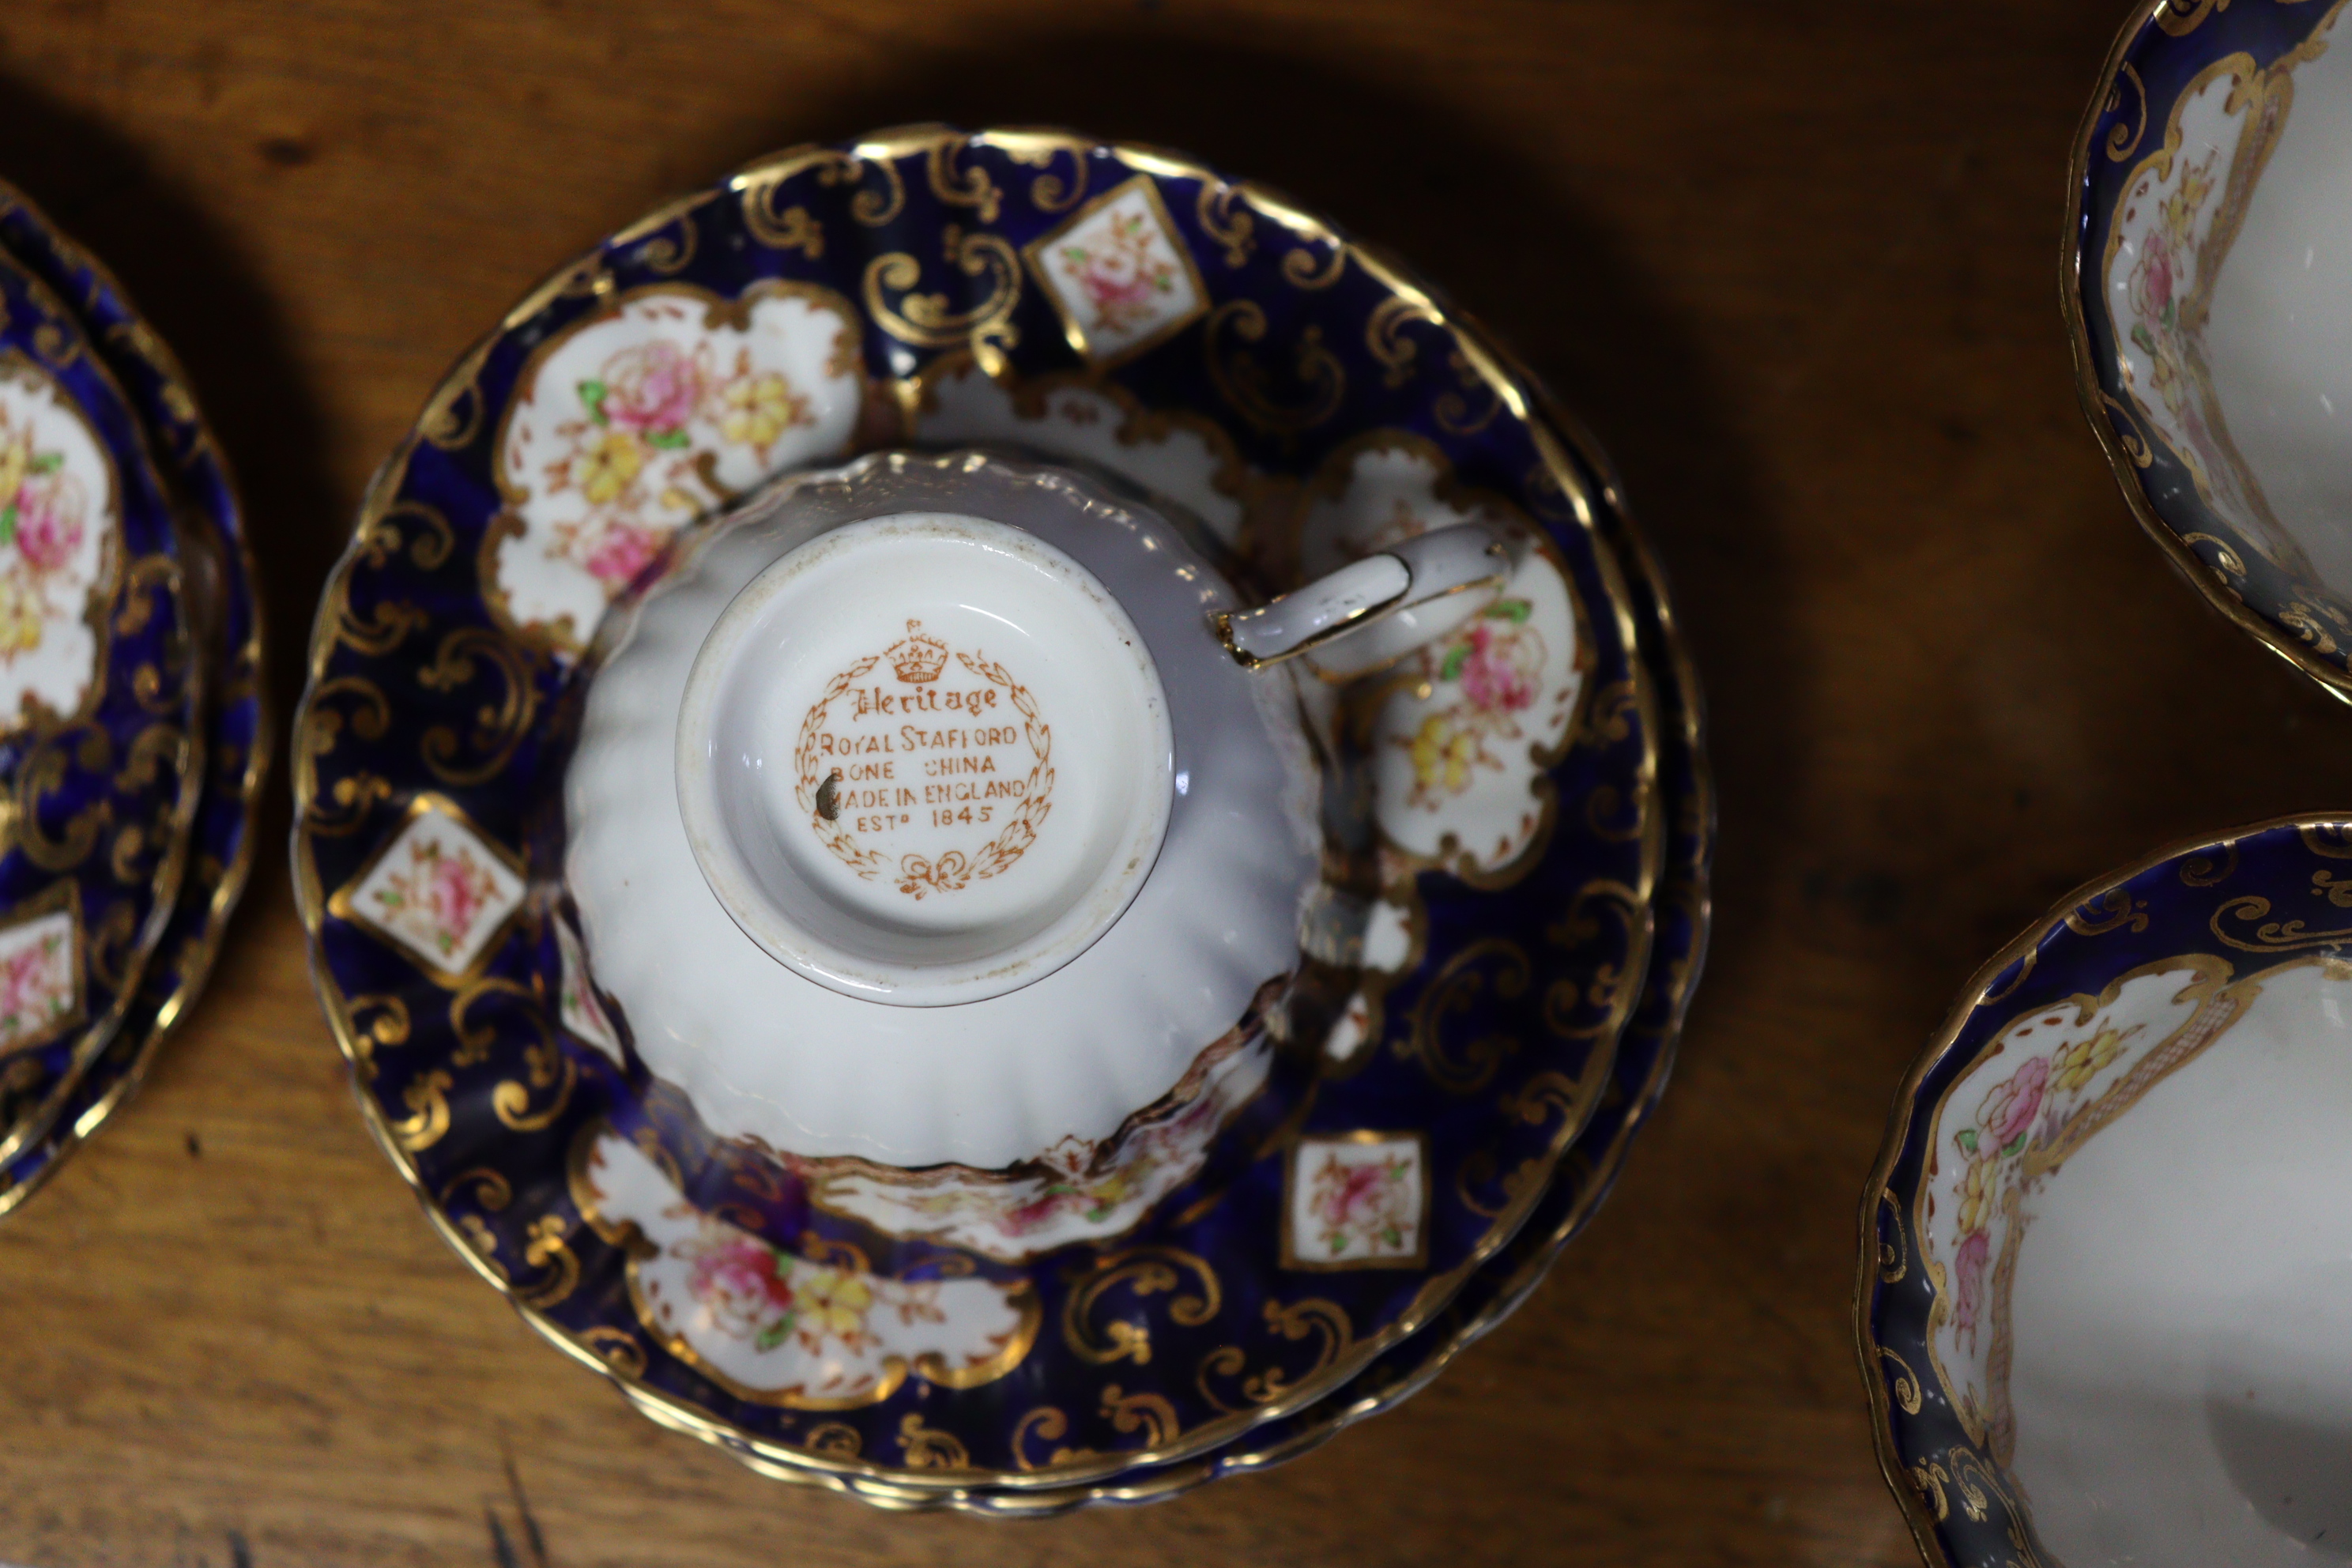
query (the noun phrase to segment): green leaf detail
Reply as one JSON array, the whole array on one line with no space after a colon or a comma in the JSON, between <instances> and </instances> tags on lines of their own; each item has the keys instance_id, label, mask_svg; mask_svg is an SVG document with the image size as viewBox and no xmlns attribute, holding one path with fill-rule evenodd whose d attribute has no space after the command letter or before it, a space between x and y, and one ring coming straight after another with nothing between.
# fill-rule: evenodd
<instances>
[{"instance_id":1,"label":"green leaf detail","mask_svg":"<svg viewBox=\"0 0 2352 1568\"><path fill-rule=\"evenodd\" d=\"M682 429L672 429L648 435L646 438L649 446L661 449L681 449L690 446L690 439Z\"/></svg>"},{"instance_id":2,"label":"green leaf detail","mask_svg":"<svg viewBox=\"0 0 2352 1568\"><path fill-rule=\"evenodd\" d=\"M577 387L578 395L592 421L601 426L610 425L603 405L609 393L609 386L600 379L592 378L580 382Z\"/></svg>"},{"instance_id":3,"label":"green leaf detail","mask_svg":"<svg viewBox=\"0 0 2352 1568\"><path fill-rule=\"evenodd\" d=\"M2158 352L2154 339L2145 323L2134 323L2130 335L2133 342L2152 356Z\"/></svg>"},{"instance_id":4,"label":"green leaf detail","mask_svg":"<svg viewBox=\"0 0 2352 1568\"><path fill-rule=\"evenodd\" d=\"M29 471L35 474L47 474L63 468L64 458L62 452L51 452L36 456L29 465Z\"/></svg>"},{"instance_id":5,"label":"green leaf detail","mask_svg":"<svg viewBox=\"0 0 2352 1568\"><path fill-rule=\"evenodd\" d=\"M796 1314L788 1311L757 1335L754 1342L756 1348L761 1351L772 1350L792 1336Z\"/></svg>"},{"instance_id":6,"label":"green leaf detail","mask_svg":"<svg viewBox=\"0 0 2352 1568\"><path fill-rule=\"evenodd\" d=\"M2021 1131L2017 1136L2000 1149L2000 1153L2004 1158L2013 1156L2024 1149L2030 1135L2030 1131Z\"/></svg>"},{"instance_id":7,"label":"green leaf detail","mask_svg":"<svg viewBox=\"0 0 2352 1568\"><path fill-rule=\"evenodd\" d=\"M1383 1228L1380 1235L1383 1244L1392 1248L1402 1248L1402 1232L1396 1227L1392 1226Z\"/></svg>"},{"instance_id":8,"label":"green leaf detail","mask_svg":"<svg viewBox=\"0 0 2352 1568\"><path fill-rule=\"evenodd\" d=\"M1484 613L1486 617L1522 624L1530 618L1532 611L1531 601L1514 598L1499 600Z\"/></svg>"},{"instance_id":9,"label":"green leaf detail","mask_svg":"<svg viewBox=\"0 0 2352 1568\"><path fill-rule=\"evenodd\" d=\"M1438 679L1444 681L1452 681L1458 679L1471 651L1468 644L1456 644L1448 653L1440 669Z\"/></svg>"},{"instance_id":10,"label":"green leaf detail","mask_svg":"<svg viewBox=\"0 0 2352 1568\"><path fill-rule=\"evenodd\" d=\"M16 539L18 512L18 507L13 501L4 508L0 508L0 548L13 545Z\"/></svg>"},{"instance_id":11,"label":"green leaf detail","mask_svg":"<svg viewBox=\"0 0 2352 1568\"><path fill-rule=\"evenodd\" d=\"M1956 1135L1956 1140L1963 1150L1972 1155L1979 1150L1979 1136L1976 1129L1964 1129Z\"/></svg>"},{"instance_id":12,"label":"green leaf detail","mask_svg":"<svg viewBox=\"0 0 2352 1568\"><path fill-rule=\"evenodd\" d=\"M2176 325L2176 302L2168 300L2159 312L2159 319L2168 329Z\"/></svg>"}]
</instances>

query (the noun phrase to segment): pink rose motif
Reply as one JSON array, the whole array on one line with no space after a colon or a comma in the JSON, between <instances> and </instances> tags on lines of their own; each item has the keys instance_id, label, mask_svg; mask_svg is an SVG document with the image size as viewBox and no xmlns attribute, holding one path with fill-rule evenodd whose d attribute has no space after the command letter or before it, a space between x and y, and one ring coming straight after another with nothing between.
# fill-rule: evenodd
<instances>
[{"instance_id":1,"label":"pink rose motif","mask_svg":"<svg viewBox=\"0 0 2352 1568\"><path fill-rule=\"evenodd\" d=\"M629 583L655 559L661 546L661 537L651 531L616 521L606 531L585 563L590 573L601 581L619 587Z\"/></svg>"},{"instance_id":2,"label":"pink rose motif","mask_svg":"<svg viewBox=\"0 0 2352 1568\"><path fill-rule=\"evenodd\" d=\"M1972 1332L1978 1323L1990 1246L1988 1232L1979 1230L1971 1232L1961 1240L1954 1258L1953 1269L1956 1294L1954 1323L1958 1331Z\"/></svg>"},{"instance_id":3,"label":"pink rose motif","mask_svg":"<svg viewBox=\"0 0 2352 1568\"><path fill-rule=\"evenodd\" d=\"M1517 638L1506 638L1498 647L1493 626L1484 622L1474 624L1469 632L1470 648L1462 667L1460 677L1465 694L1475 707L1489 710L1514 711L1531 706L1536 695L1535 682L1507 658Z\"/></svg>"},{"instance_id":4,"label":"pink rose motif","mask_svg":"<svg viewBox=\"0 0 2352 1568\"><path fill-rule=\"evenodd\" d=\"M0 963L0 1017L15 1018L32 1008L41 996L43 974L47 954L44 947L37 945L23 950Z\"/></svg>"},{"instance_id":5,"label":"pink rose motif","mask_svg":"<svg viewBox=\"0 0 2352 1568\"><path fill-rule=\"evenodd\" d=\"M19 513L16 527L16 544L22 558L37 573L47 574L66 566L83 538L83 527L56 492L35 495L29 487L19 494Z\"/></svg>"},{"instance_id":6,"label":"pink rose motif","mask_svg":"<svg viewBox=\"0 0 2352 1568\"><path fill-rule=\"evenodd\" d=\"M482 908L483 900L472 876L474 868L464 857L436 857L430 869L431 901L438 910L446 931L461 939Z\"/></svg>"},{"instance_id":7,"label":"pink rose motif","mask_svg":"<svg viewBox=\"0 0 2352 1568\"><path fill-rule=\"evenodd\" d=\"M2172 262L2168 246L2155 240L2147 250L2144 274L2144 293L2150 311L2160 316L2171 300L2174 283Z\"/></svg>"},{"instance_id":8,"label":"pink rose motif","mask_svg":"<svg viewBox=\"0 0 2352 1568\"><path fill-rule=\"evenodd\" d=\"M733 1238L719 1246L697 1252L689 1287L696 1299L706 1301L721 1300L749 1308L764 1305L778 1312L791 1310L795 1299L786 1275L779 1270L777 1255L767 1247L744 1238Z\"/></svg>"},{"instance_id":9,"label":"pink rose motif","mask_svg":"<svg viewBox=\"0 0 2352 1568\"><path fill-rule=\"evenodd\" d=\"M1334 1227L1344 1227L1360 1205L1367 1206L1385 1184L1389 1173L1384 1166L1368 1164L1348 1167L1340 1172L1339 1181L1318 1196L1318 1207L1323 1218Z\"/></svg>"},{"instance_id":10,"label":"pink rose motif","mask_svg":"<svg viewBox=\"0 0 2352 1568\"><path fill-rule=\"evenodd\" d=\"M2021 1065L2017 1071L1990 1092L1979 1112L1984 1143L1994 1149L2003 1148L2027 1131L2042 1100L2049 1076L2048 1059L2036 1057Z\"/></svg>"},{"instance_id":11,"label":"pink rose motif","mask_svg":"<svg viewBox=\"0 0 2352 1568\"><path fill-rule=\"evenodd\" d=\"M617 354L612 363L601 407L612 425L655 436L677 431L694 416L702 402L704 389L700 371L691 357L674 343L658 339Z\"/></svg>"},{"instance_id":12,"label":"pink rose motif","mask_svg":"<svg viewBox=\"0 0 2352 1568\"><path fill-rule=\"evenodd\" d=\"M1029 1234L1042 1226L1062 1211L1074 1205L1080 1195L1075 1188L1056 1184L1036 1198L1010 1209L1003 1217L1001 1228L1005 1236L1016 1237Z\"/></svg>"}]
</instances>

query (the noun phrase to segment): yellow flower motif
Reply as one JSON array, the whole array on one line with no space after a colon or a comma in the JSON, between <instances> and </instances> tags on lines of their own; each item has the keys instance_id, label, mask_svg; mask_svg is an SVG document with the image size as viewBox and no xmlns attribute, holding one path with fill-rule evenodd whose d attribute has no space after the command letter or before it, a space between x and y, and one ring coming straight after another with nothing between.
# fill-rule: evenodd
<instances>
[{"instance_id":1,"label":"yellow flower motif","mask_svg":"<svg viewBox=\"0 0 2352 1568\"><path fill-rule=\"evenodd\" d=\"M14 500L27 471L31 456L30 432L26 431L16 441L0 440L0 508ZM5 437L5 430L0 430L0 437Z\"/></svg>"},{"instance_id":2,"label":"yellow flower motif","mask_svg":"<svg viewBox=\"0 0 2352 1568\"><path fill-rule=\"evenodd\" d=\"M857 1274L819 1266L804 1265L793 1272L791 1284L805 1325L854 1342L864 1337L866 1315L874 1300L870 1285Z\"/></svg>"},{"instance_id":3,"label":"yellow flower motif","mask_svg":"<svg viewBox=\"0 0 2352 1568\"><path fill-rule=\"evenodd\" d=\"M646 453L635 433L618 429L603 432L590 447L575 460L573 477L590 503L606 504L621 495L643 469Z\"/></svg>"},{"instance_id":4,"label":"yellow flower motif","mask_svg":"<svg viewBox=\"0 0 2352 1568\"><path fill-rule=\"evenodd\" d=\"M1990 1194L1987 1174L1996 1162L1979 1158L1970 1162L1963 1186L1961 1205L1958 1216L1958 1235L1965 1236L1981 1226Z\"/></svg>"},{"instance_id":5,"label":"yellow flower motif","mask_svg":"<svg viewBox=\"0 0 2352 1568\"><path fill-rule=\"evenodd\" d=\"M2121 1035L2117 1030L2107 1029L2093 1039L2076 1042L2061 1049L2053 1058L2053 1083L2057 1091L2077 1092L2099 1071L2113 1061L2120 1051Z\"/></svg>"},{"instance_id":6,"label":"yellow flower motif","mask_svg":"<svg viewBox=\"0 0 2352 1568\"><path fill-rule=\"evenodd\" d=\"M0 578L0 658L36 649L42 644L44 607L41 598L14 574Z\"/></svg>"},{"instance_id":7,"label":"yellow flower motif","mask_svg":"<svg viewBox=\"0 0 2352 1568\"><path fill-rule=\"evenodd\" d=\"M795 396L785 377L773 372L739 377L726 385L721 392L721 432L729 441L764 449L788 429L812 422L807 411L807 399Z\"/></svg>"},{"instance_id":8,"label":"yellow flower motif","mask_svg":"<svg viewBox=\"0 0 2352 1568\"><path fill-rule=\"evenodd\" d=\"M1477 753L1477 736L1455 724L1449 714L1438 713L1424 720L1408 747L1419 787L1426 792L1441 785L1448 793L1458 793L1467 786Z\"/></svg>"}]
</instances>

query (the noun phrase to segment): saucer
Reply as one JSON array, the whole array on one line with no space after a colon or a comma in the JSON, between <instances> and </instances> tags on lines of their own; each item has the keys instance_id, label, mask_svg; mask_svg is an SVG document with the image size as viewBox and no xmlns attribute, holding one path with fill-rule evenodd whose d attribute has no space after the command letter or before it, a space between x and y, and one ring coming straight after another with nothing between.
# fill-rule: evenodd
<instances>
[{"instance_id":1,"label":"saucer","mask_svg":"<svg viewBox=\"0 0 2352 1568\"><path fill-rule=\"evenodd\" d=\"M1714 814L1695 672L1674 626L1655 563L1620 500L1595 447L1554 410L1548 413L1568 429L1591 476L1602 533L1627 565L1644 665L1655 684L1660 728L1661 807L1669 825L1667 857L1658 887L1656 939L1639 1003L1623 1035L1598 1107L1524 1226L1470 1281L1433 1322L1388 1351L1349 1383L1303 1411L1245 1432L1217 1450L1188 1461L1124 1472L1104 1483L1043 1492L978 1490L947 1495L859 1484L859 1496L885 1507L957 1510L999 1517L1040 1517L1092 1504L1160 1501L1225 1475L1260 1472L1308 1452L1352 1424L1389 1409L1420 1390L1528 1298L1608 1194L1638 1132L1666 1087L1685 1013L1704 963L1709 922ZM778 1479L812 1480L797 1468L759 1463L756 1468Z\"/></svg>"},{"instance_id":2,"label":"saucer","mask_svg":"<svg viewBox=\"0 0 2352 1568\"><path fill-rule=\"evenodd\" d=\"M199 588L175 534L177 521L135 416L74 318L39 279L0 254L0 776L7 799L0 895L0 1162L42 1141L56 1121L75 1082L117 1034L166 924L186 864L188 830L201 784Z\"/></svg>"},{"instance_id":3,"label":"saucer","mask_svg":"<svg viewBox=\"0 0 2352 1568\"><path fill-rule=\"evenodd\" d=\"M2062 290L2083 405L2135 514L2181 572L2231 620L2340 697L2352 697L2352 475L2336 411L2352 403L2343 367L2352 327L2343 286L2352 239L2342 220L2352 161L2352 51L2330 46L2343 6L2299 0L2144 0L2112 47L2072 153Z\"/></svg>"},{"instance_id":4,"label":"saucer","mask_svg":"<svg viewBox=\"0 0 2352 1568\"><path fill-rule=\"evenodd\" d=\"M205 606L212 640L205 663L203 774L183 879L167 924L113 1037L72 1083L47 1131L29 1142L0 1171L0 1215L25 1202L136 1090L162 1042L178 1028L203 986L251 866L253 825L273 734L259 675L262 651L249 550L226 464L173 356L103 266L62 234L19 193L0 183L0 250L64 300L72 301L93 357L105 367L139 423L184 524L182 542L206 558L215 601Z\"/></svg>"},{"instance_id":5,"label":"saucer","mask_svg":"<svg viewBox=\"0 0 2352 1568\"><path fill-rule=\"evenodd\" d=\"M386 468L332 581L299 726L297 883L323 996L372 1124L444 1230L551 1341L616 1379L665 1424L811 1476L947 1495L983 1485L1026 1491L1083 1483L1204 1451L1335 1389L1442 1308L1519 1228L1598 1097L1646 963L1663 837L1649 680L1634 658L1633 611L1585 475L1476 330L1328 226L1164 154L1054 134L897 132L755 165L717 190L674 205L562 270L466 357ZM806 1208L792 1253L756 1242L792 1215L793 1194L645 1103L601 1043L521 820L541 766L540 717L564 690L603 603L662 570L686 521L782 468L845 455L853 446L996 444L1109 471L1235 554L1263 587L1312 572L1314 554L1506 508L1541 525L1547 541L1501 616L1360 720L1377 761L1381 914L1365 941L1366 983L1305 1118L1221 1193L1181 1191L1117 1247L1047 1255L1033 1268L939 1250L868 1265L869 1235L835 1215ZM515 474L545 473L551 439L609 501L646 457L564 426L656 359L707 353L764 411L730 426L735 403L682 407L662 430L691 460L637 512L536 509ZM462 898L431 884L370 907L371 878L385 864L446 867ZM838 326L803 355L815 311Z\"/></svg>"},{"instance_id":6,"label":"saucer","mask_svg":"<svg viewBox=\"0 0 2352 1568\"><path fill-rule=\"evenodd\" d=\"M2333 1461L2352 1422L2352 1356L2346 1353L2343 1079L2352 937L2352 825L2289 817L2170 848L2078 890L1981 969L1904 1084L1864 1204L1856 1321L1882 1464L1929 1562L2302 1562L2352 1527Z\"/></svg>"}]
</instances>

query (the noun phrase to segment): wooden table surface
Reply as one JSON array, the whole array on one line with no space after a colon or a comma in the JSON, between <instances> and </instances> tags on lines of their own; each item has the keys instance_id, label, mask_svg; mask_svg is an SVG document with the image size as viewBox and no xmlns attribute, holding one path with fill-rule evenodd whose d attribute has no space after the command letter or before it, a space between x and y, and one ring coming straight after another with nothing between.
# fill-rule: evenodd
<instances>
[{"instance_id":1,"label":"wooden table surface","mask_svg":"<svg viewBox=\"0 0 2352 1568\"><path fill-rule=\"evenodd\" d=\"M1596 0L824 0L821 3L411 0L18 0L0 12L0 170L110 262L183 356L244 479L267 586L277 690L290 707L313 598L367 479L446 363L545 270L658 202L769 148L912 120L1057 123L1180 147L1265 179L1416 261L1523 350L1599 432L1658 542L1706 679L1723 814L1717 939L1673 1089L1611 1205L1526 1309L1414 1401L1266 1478L1223 1483L1164 1506L1024 1525L897 1516L756 1479L711 1448L657 1430L537 1340L437 1240L364 1131L310 987L286 874L281 765L252 889L200 1012L141 1099L0 1233L0 1560L36 1565L495 1563L605 1564L1530 1563L1904 1564L1913 1551L1874 1462L1848 1318L1858 1195L1899 1075L1970 969L2071 885L2170 838L2294 809L2344 805L2352 717L2204 609L2129 521L2077 408L2055 299L2065 154L2119 9L2113 0L1990 0L1968 6Z\"/></svg>"}]
</instances>

